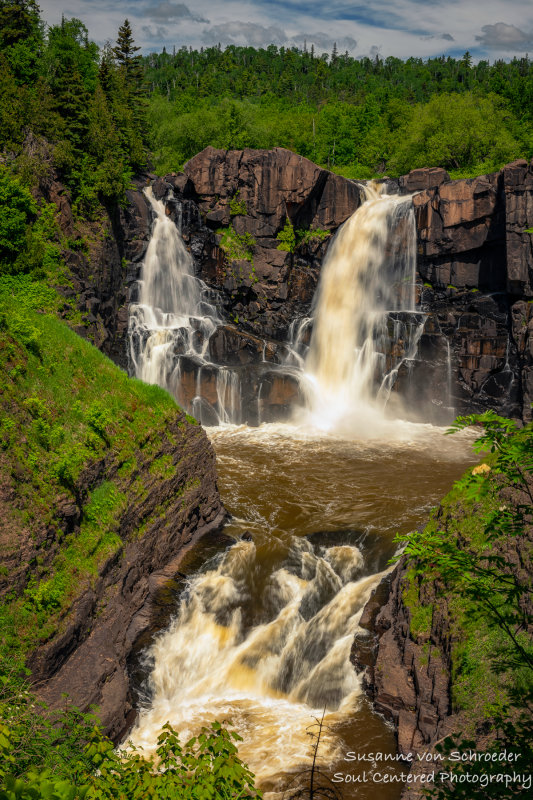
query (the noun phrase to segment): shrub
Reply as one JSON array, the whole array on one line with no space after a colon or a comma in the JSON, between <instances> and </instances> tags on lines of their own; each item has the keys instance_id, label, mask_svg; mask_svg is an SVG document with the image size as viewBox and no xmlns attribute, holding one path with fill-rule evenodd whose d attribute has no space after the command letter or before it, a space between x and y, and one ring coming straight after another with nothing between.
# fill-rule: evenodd
<instances>
[{"instance_id":1,"label":"shrub","mask_svg":"<svg viewBox=\"0 0 533 800\"><path fill-rule=\"evenodd\" d=\"M287 218L284 228L278 233L276 238L279 242L277 250L293 253L296 247L296 237L294 228L289 218Z\"/></svg>"}]
</instances>

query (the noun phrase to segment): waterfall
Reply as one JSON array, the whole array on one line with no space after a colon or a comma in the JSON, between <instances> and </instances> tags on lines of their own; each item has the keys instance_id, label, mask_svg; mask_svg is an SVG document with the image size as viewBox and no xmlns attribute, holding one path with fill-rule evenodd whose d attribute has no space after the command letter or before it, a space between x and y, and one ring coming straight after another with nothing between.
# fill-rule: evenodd
<instances>
[{"instance_id":1,"label":"waterfall","mask_svg":"<svg viewBox=\"0 0 533 800\"><path fill-rule=\"evenodd\" d=\"M164 202L154 198L151 187L144 190L155 215L154 226L143 264L139 284L138 301L130 305L129 330L129 355L133 374L145 382L157 384L170 391L186 409L193 411L201 422L207 410L212 416L206 421L211 425L216 412L222 422L237 421L239 405L238 398L238 376L224 368L216 378L217 408L208 405L203 397L201 384L202 366L209 363L209 338L222 322L212 299L212 293L204 283L194 275L194 264L172 219L166 214ZM186 396L182 363L185 356L197 374L191 398Z\"/></svg>"},{"instance_id":2,"label":"waterfall","mask_svg":"<svg viewBox=\"0 0 533 800\"><path fill-rule=\"evenodd\" d=\"M212 362L209 340L218 327L226 324L219 314L214 293L194 273L194 263L173 220L166 213L165 203L155 198L150 187L144 191L154 213L153 229L138 284L138 298L130 305L129 332L129 356L132 374L144 381L160 385L172 393L180 405L207 425L273 420L284 400L273 402L274 415L262 406L271 402L262 375L267 375L267 385L277 371L279 384L285 377L300 385L305 405L304 424L327 430L333 429L362 435L378 432L398 395L392 390L399 375L409 375L426 317L415 309L416 228L410 197L384 194L372 183L364 188L366 200L338 231L326 257L309 317L293 320L289 332L289 340L277 364L266 360L267 342L263 346L263 356L254 371Z\"/></svg>"},{"instance_id":3,"label":"waterfall","mask_svg":"<svg viewBox=\"0 0 533 800\"><path fill-rule=\"evenodd\" d=\"M384 416L384 410L401 364L414 357L426 317L415 310L416 228L410 196L386 195L372 184L365 187L366 200L339 230L326 257L313 303L313 329L308 351L305 356L303 384L307 408L315 424L324 429L353 424L362 431L368 425L375 426ZM301 332L310 324L305 319L303 325L294 329L296 356L302 358Z\"/></svg>"}]
</instances>

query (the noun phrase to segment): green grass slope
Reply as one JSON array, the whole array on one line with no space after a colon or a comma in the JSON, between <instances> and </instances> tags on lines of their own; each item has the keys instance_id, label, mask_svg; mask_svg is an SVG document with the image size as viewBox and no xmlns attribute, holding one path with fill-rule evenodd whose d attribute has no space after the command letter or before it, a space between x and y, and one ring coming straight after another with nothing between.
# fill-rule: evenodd
<instances>
[{"instance_id":1,"label":"green grass slope","mask_svg":"<svg viewBox=\"0 0 533 800\"><path fill-rule=\"evenodd\" d=\"M100 567L123 546L118 532L119 520L133 494L143 493L142 477L135 478L137 453L150 457L150 450L156 451L169 424L179 412L174 401L164 390L130 379L89 343L79 337L52 314L57 301L55 292L32 280L3 278L0 285L0 497L3 502L0 517L0 657L7 657L11 663L21 662L33 648L54 635L62 617L82 587L95 580ZM163 478L173 467L168 456L152 462L151 473Z\"/></svg>"}]
</instances>

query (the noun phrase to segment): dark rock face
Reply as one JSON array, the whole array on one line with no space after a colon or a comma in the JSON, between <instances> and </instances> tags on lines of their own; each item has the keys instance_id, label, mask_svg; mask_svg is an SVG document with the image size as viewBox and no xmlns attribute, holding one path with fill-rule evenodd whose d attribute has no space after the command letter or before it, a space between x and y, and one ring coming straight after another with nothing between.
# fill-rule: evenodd
<instances>
[{"instance_id":1,"label":"dark rock face","mask_svg":"<svg viewBox=\"0 0 533 800\"><path fill-rule=\"evenodd\" d=\"M515 162L498 173L471 179L452 181L443 169L417 169L395 182L396 190L412 193L418 233L418 301L428 318L415 360L400 369L397 385L406 406L434 422L446 422L456 413L477 412L489 407L505 415L529 417L532 394L530 327L531 272L533 268L532 237L522 231L533 222L533 174L526 162ZM359 206L362 192L356 184L327 172L306 160L280 148L269 151L221 151L209 147L186 164L183 176L168 176L154 186L162 197L172 187L175 197L169 201L168 211L179 222L185 239L195 257L199 276L220 293L223 310L238 330L268 342L287 341L290 322L308 314L330 239L309 241L290 253L278 250L277 236L289 218L295 229L326 228L333 233ZM219 247L219 237L213 231L231 224L238 235L253 237L253 263L229 259ZM243 353L240 344L222 346L216 337L217 362L228 364L242 363Z\"/></svg>"},{"instance_id":2,"label":"dark rock face","mask_svg":"<svg viewBox=\"0 0 533 800\"><path fill-rule=\"evenodd\" d=\"M468 682L468 672L461 665L461 649L464 645L461 623L457 624L457 595L447 589L439 578L415 577L403 558L399 560L394 570L384 577L371 596L360 617L360 625L369 634L359 634L354 640L351 659L357 671L363 673L363 687L376 709L394 724L397 734L398 752L403 755L431 752L436 744L449 735L457 735L460 742L467 727L480 752L484 750L489 741L486 711L481 707L474 712L462 710L459 702L452 703L453 679L456 674ZM531 547L533 528L527 519L517 536L510 534L500 539L490 547L510 567L519 586L525 586L531 571ZM463 523L471 524L471 511L455 499L450 507L441 506L435 515L444 530L453 530L459 544L465 537ZM515 486L503 488L500 493L501 500L508 505L529 504L529 494ZM432 607L430 621L419 630L414 629L412 610L416 612L421 606ZM417 774L438 769L438 762L415 759L411 762L411 772ZM402 800L418 800L424 795L421 785L414 780L402 793ZM406 591L413 587L410 581L414 581L418 599L410 610ZM532 482L528 479L530 494Z\"/></svg>"},{"instance_id":3,"label":"dark rock face","mask_svg":"<svg viewBox=\"0 0 533 800\"><path fill-rule=\"evenodd\" d=\"M265 150L223 151L208 147L185 165L184 172L201 217L210 231L228 227L231 222L238 237L247 235L254 240L253 263L229 260L218 247L220 237L210 238L206 231L203 235L202 258L198 259L202 278L221 291L226 313L239 318L239 327L259 336L282 341L286 339L290 322L297 316L306 312L317 285L320 266L329 240L312 239L292 253L279 250L277 236L289 219L295 230L319 229L334 232L356 209L361 201L361 191L357 184L320 168L306 159L284 149ZM170 184L170 175L164 179Z\"/></svg>"},{"instance_id":4,"label":"dark rock face","mask_svg":"<svg viewBox=\"0 0 533 800\"><path fill-rule=\"evenodd\" d=\"M418 235L418 270L422 284L420 298L421 307L429 313L430 319L420 343L420 359L430 366L429 381L422 378L423 368L418 364L419 386L428 386L431 380L443 381L435 367L444 361L445 349L449 349L451 375L449 404L457 412L474 412L492 408L505 415L531 419L531 362L528 303L532 296L531 277L533 268L532 235L523 232L533 221L533 178L531 168L524 160L505 166L501 172L472 179L452 181L444 179L435 187L431 174L435 170L417 170L399 181L405 188L422 187L427 173L426 187L413 196Z\"/></svg>"},{"instance_id":5,"label":"dark rock face","mask_svg":"<svg viewBox=\"0 0 533 800\"><path fill-rule=\"evenodd\" d=\"M400 369L396 386L407 408L434 422L446 422L456 413L476 412L489 407L503 414L530 419L533 399L532 332L533 236L523 232L533 224L533 167L519 160L496 173L472 179L450 180L444 169L417 169L396 181L387 181L387 191L412 192L418 235L418 297L420 309L428 315L417 358ZM167 175L152 182L155 197L166 200L167 212L180 230L195 263L196 272L214 291L214 301L223 315L242 336L252 336L245 345L223 332L212 341L218 363L236 366L252 362L252 351L259 352L259 339L268 349L288 340L291 321L308 315L331 236L306 239L292 252L279 251L277 237L289 219L297 232L317 228L333 233L360 206L362 193L358 184L322 169L308 160L283 149L226 151L208 147L185 165L183 173ZM135 298L135 286L151 231L151 210L141 191L151 177L145 175L128 195L129 206L110 216L106 235L88 255L71 249L66 254L79 306L87 322L79 330L121 366L127 366L128 303ZM238 237L247 237L253 260L229 257L220 246L220 230L230 226ZM56 181L48 194L57 203L65 233L74 228L69 199Z\"/></svg>"},{"instance_id":6,"label":"dark rock face","mask_svg":"<svg viewBox=\"0 0 533 800\"><path fill-rule=\"evenodd\" d=\"M151 212L141 190L150 181L148 176L135 180L136 188L126 191L127 205L108 209L102 220L94 223L84 221L82 230L73 218L70 195L56 176L49 184L41 188L40 193L47 202L54 202L58 209L58 218L61 230L68 243L62 254L69 273L71 287L59 289L82 314L84 323L76 328L77 333L94 344L120 366L126 369L127 363L126 337L128 326L129 285L138 277L139 264L142 260L151 235Z\"/></svg>"},{"instance_id":7,"label":"dark rock face","mask_svg":"<svg viewBox=\"0 0 533 800\"><path fill-rule=\"evenodd\" d=\"M376 710L394 723L397 730L399 754L418 753L452 730L451 705L449 690L450 677L448 656L450 644L445 605L437 606L432 629L431 644L429 635L413 638L410 634L410 617L402 598L404 572L402 562L393 572L385 577L365 607L359 624L375 637L360 637L355 640L351 658L359 670L364 669L364 686L373 701ZM427 595L432 594L432 586L425 589Z\"/></svg>"},{"instance_id":8,"label":"dark rock face","mask_svg":"<svg viewBox=\"0 0 533 800\"><path fill-rule=\"evenodd\" d=\"M181 557L189 545L220 527L225 518L216 483L215 454L203 430L187 423L182 413L177 413L157 451L149 456L138 453L136 473L131 476L130 487L124 487L131 501L120 522L119 533L124 543L123 549L104 564L94 584L82 592L63 621L62 632L35 652L30 663L34 679L40 687L40 696L53 707L64 703L63 693L67 693L70 702L84 710L97 704L105 732L117 741L133 722L134 716L127 661L138 640L152 625L159 612L159 597L165 586L177 573ZM163 480L149 473L152 460L170 455L176 468L171 477ZM85 476L91 485L105 479L120 465L111 462L99 465L99 473ZM75 525L76 509L65 509L65 515ZM144 491L137 499L135 486L143 485ZM142 536L136 533L144 526Z\"/></svg>"}]
</instances>

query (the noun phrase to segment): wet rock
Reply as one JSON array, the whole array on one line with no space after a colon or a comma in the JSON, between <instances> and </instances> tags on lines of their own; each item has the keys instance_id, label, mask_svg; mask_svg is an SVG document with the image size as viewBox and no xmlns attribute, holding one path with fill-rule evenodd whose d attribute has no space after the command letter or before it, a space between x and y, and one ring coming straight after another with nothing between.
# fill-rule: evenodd
<instances>
[{"instance_id":1,"label":"wet rock","mask_svg":"<svg viewBox=\"0 0 533 800\"><path fill-rule=\"evenodd\" d=\"M302 405L303 400L298 380L293 375L280 371L266 371L261 378L258 396L259 418L261 422L277 421L289 417L297 405Z\"/></svg>"},{"instance_id":2,"label":"wet rock","mask_svg":"<svg viewBox=\"0 0 533 800\"><path fill-rule=\"evenodd\" d=\"M213 360L220 364L233 365L240 365L250 363L257 363L262 361L265 344L261 339L245 332L240 331L233 325L220 326L210 339L210 353Z\"/></svg>"}]
</instances>

